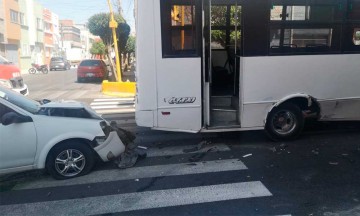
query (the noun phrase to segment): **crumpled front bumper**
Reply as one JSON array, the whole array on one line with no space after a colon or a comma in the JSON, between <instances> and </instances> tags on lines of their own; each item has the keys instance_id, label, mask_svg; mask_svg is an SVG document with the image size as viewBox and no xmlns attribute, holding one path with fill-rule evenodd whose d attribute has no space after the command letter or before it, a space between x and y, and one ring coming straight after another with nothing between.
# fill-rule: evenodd
<instances>
[{"instance_id":1,"label":"crumpled front bumper","mask_svg":"<svg viewBox=\"0 0 360 216\"><path fill-rule=\"evenodd\" d=\"M29 95L29 91L27 86L25 83L24 86L21 88L15 88L11 89L25 96Z\"/></svg>"},{"instance_id":2,"label":"crumpled front bumper","mask_svg":"<svg viewBox=\"0 0 360 216\"><path fill-rule=\"evenodd\" d=\"M113 131L112 133L111 131L105 142L98 146L94 148L94 149L98 154L103 161L106 162L116 158L117 157L122 153L125 151L125 146L115 131Z\"/></svg>"}]
</instances>

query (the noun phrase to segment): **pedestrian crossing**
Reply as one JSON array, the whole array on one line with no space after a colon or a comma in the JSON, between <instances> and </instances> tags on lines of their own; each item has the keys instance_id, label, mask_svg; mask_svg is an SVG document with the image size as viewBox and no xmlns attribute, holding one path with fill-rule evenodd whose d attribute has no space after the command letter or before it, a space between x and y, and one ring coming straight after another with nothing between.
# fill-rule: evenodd
<instances>
[{"instance_id":1,"label":"pedestrian crossing","mask_svg":"<svg viewBox=\"0 0 360 216\"><path fill-rule=\"evenodd\" d=\"M246 180L246 178L228 180L225 176L230 173L242 173L246 177L248 168L243 161L237 158L230 157L232 149L224 143L208 143L199 149L199 145L157 146L150 146L147 151L149 156L133 168L121 170L114 167L96 170L85 176L63 181L58 181L44 175L28 182L22 182L14 187L10 193L1 194L0 205L0 212L4 215L88 215L117 213L140 212L148 210L168 208L173 209L172 215L182 215L176 210L176 207L190 206L223 202L239 202L256 199L270 199L273 195L260 179ZM189 162L188 158L198 154L202 155L209 154L209 158L204 158L196 162ZM264 214L267 215L289 215L285 212ZM175 158L169 162L169 157ZM262 213L256 214L250 215L265 215Z\"/></svg>"},{"instance_id":2,"label":"pedestrian crossing","mask_svg":"<svg viewBox=\"0 0 360 216\"><path fill-rule=\"evenodd\" d=\"M135 99L133 97L129 98L104 98L94 99L89 106L99 114L105 114L126 113L134 113L135 111L135 102L134 104Z\"/></svg>"}]
</instances>

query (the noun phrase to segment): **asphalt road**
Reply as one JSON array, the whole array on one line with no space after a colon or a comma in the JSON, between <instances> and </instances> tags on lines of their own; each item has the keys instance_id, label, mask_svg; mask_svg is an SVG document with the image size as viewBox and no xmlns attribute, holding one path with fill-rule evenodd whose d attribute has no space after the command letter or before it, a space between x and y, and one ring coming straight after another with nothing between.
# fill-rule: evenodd
<instances>
[{"instance_id":1,"label":"asphalt road","mask_svg":"<svg viewBox=\"0 0 360 216\"><path fill-rule=\"evenodd\" d=\"M117 121L121 127L137 134L136 143L147 148L148 157L139 161L135 167L124 170L118 169L114 163L98 163L94 171L87 176L65 181L55 181L42 172L27 172L3 178L0 184L0 211L2 215L169 215L350 215L360 215L360 139L360 123L324 123L308 124L302 136L295 141L274 143L268 140L262 131L243 132L239 133L193 134L154 131L136 126L133 111L128 113L104 115L107 119ZM51 83L44 75L39 75L48 85L40 83L32 86L32 80L35 76L26 78L32 93L45 89L51 91L71 91L76 94L78 87L95 94L98 84L77 84L71 71L65 72L56 71ZM85 95L79 99L93 100L92 96ZM61 97L73 94L64 93Z\"/></svg>"}]
</instances>

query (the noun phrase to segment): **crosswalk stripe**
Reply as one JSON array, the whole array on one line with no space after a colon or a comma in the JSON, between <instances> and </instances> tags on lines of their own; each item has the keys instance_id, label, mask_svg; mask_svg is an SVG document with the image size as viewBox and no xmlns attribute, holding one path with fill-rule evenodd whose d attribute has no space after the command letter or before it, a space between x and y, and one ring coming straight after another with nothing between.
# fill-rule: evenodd
<instances>
[{"instance_id":1,"label":"crosswalk stripe","mask_svg":"<svg viewBox=\"0 0 360 216\"><path fill-rule=\"evenodd\" d=\"M208 145L198 150L195 150L194 148L198 147L196 145L186 146L174 146L158 149L160 148L151 148L147 149L147 157L152 157L169 156L185 154L184 150L191 150L194 149L194 151L188 152L191 153L204 153L210 151L222 151L220 152L226 151L230 151L230 149L227 145L223 144L218 144L214 145Z\"/></svg>"},{"instance_id":2,"label":"crosswalk stripe","mask_svg":"<svg viewBox=\"0 0 360 216\"><path fill-rule=\"evenodd\" d=\"M129 113L134 113L135 109L134 98L97 98L99 99L95 99L90 103L90 107L94 110L99 114L111 114L118 113L116 114Z\"/></svg>"},{"instance_id":3,"label":"crosswalk stripe","mask_svg":"<svg viewBox=\"0 0 360 216\"><path fill-rule=\"evenodd\" d=\"M95 102L101 102L106 101L104 102L109 101L130 101L134 102L134 98L106 98L102 99L94 99Z\"/></svg>"},{"instance_id":4,"label":"crosswalk stripe","mask_svg":"<svg viewBox=\"0 0 360 216\"><path fill-rule=\"evenodd\" d=\"M96 110L97 113L102 115L107 114L116 114L114 113L118 114L129 113L133 113L135 112L135 108L132 108L128 109L114 109L110 110L112 109L104 110Z\"/></svg>"},{"instance_id":5,"label":"crosswalk stripe","mask_svg":"<svg viewBox=\"0 0 360 216\"><path fill-rule=\"evenodd\" d=\"M131 102L120 102L114 101L116 102L94 102L90 104L91 106L104 105L132 105L135 103Z\"/></svg>"},{"instance_id":6,"label":"crosswalk stripe","mask_svg":"<svg viewBox=\"0 0 360 216\"><path fill-rule=\"evenodd\" d=\"M95 171L85 176L80 177L63 181L57 181L49 177L31 182L22 184L14 188L15 190L32 189L50 187L68 186L73 185L86 184L102 182L107 182L125 180L147 178L170 176L207 173L220 172L225 171L246 170L247 168L244 163L236 159L229 159L227 160L223 160L189 163L171 164L140 167L135 167L123 170L116 169L112 170L107 170Z\"/></svg>"},{"instance_id":7,"label":"crosswalk stripe","mask_svg":"<svg viewBox=\"0 0 360 216\"><path fill-rule=\"evenodd\" d=\"M96 110L101 109L112 109L127 108L132 108L135 106L131 105L120 106L118 105L105 105L103 106L92 106L91 105L92 109Z\"/></svg>"},{"instance_id":8,"label":"crosswalk stripe","mask_svg":"<svg viewBox=\"0 0 360 216\"><path fill-rule=\"evenodd\" d=\"M11 214L12 215L85 215L102 214L140 210L158 208L186 205L223 201L260 197L272 196L271 192L258 180L253 182L246 182L205 186L184 188L164 190L151 191L103 196L77 199L43 202L27 204L20 204L0 206L0 209L3 215Z\"/></svg>"}]
</instances>

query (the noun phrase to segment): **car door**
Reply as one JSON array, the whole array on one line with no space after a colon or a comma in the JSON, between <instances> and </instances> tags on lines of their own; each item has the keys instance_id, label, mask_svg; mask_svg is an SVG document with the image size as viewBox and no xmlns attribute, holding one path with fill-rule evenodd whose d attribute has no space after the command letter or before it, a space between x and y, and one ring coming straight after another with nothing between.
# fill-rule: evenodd
<instances>
[{"instance_id":1,"label":"car door","mask_svg":"<svg viewBox=\"0 0 360 216\"><path fill-rule=\"evenodd\" d=\"M35 127L33 122L17 123L12 124L5 126L1 120L5 113L14 112L20 114L21 110L16 110L10 106L12 105L4 100L0 99L0 170L22 167L26 166L33 165L36 152L37 142L37 137Z\"/></svg>"}]
</instances>

